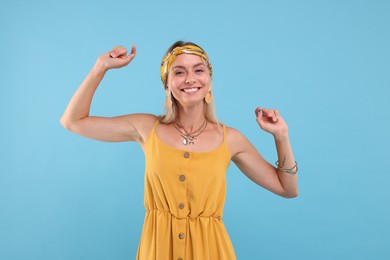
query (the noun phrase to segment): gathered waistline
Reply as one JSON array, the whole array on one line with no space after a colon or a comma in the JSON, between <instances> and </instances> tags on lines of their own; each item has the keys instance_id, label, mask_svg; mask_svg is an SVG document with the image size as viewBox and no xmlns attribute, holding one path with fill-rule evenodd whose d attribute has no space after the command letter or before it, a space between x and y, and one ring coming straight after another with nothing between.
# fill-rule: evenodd
<instances>
[{"instance_id":1,"label":"gathered waistline","mask_svg":"<svg viewBox=\"0 0 390 260\"><path fill-rule=\"evenodd\" d=\"M192 217L188 216L184 217L180 217L176 216L172 213L170 211L157 209L148 209L147 208L146 213L155 212L162 212L167 213L176 219L181 220L187 219L194 220L201 218L214 218L220 220L222 219L222 216L214 216L216 215L205 216L199 215L201 216Z\"/></svg>"}]
</instances>

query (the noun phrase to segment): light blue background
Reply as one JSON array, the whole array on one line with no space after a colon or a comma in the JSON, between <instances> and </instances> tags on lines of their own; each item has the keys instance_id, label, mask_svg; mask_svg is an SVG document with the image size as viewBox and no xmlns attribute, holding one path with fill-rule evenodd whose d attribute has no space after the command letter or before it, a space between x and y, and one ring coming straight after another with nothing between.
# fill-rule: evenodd
<instances>
[{"instance_id":1,"label":"light blue background","mask_svg":"<svg viewBox=\"0 0 390 260\"><path fill-rule=\"evenodd\" d=\"M99 55L117 45L138 45L137 58L126 68L109 72L96 93L91 114L109 116L138 112L159 113L163 110L164 95L159 76L159 64L166 49L175 41L181 39L193 41L203 46L210 56L214 69L214 90L219 120L238 129L250 139L266 159L273 163L277 159L272 137L258 129L254 116L256 106L277 107L289 124L291 139L296 157L300 164L300 196L293 200L281 198L255 185L232 164L227 174L228 190L224 220L239 259L390 259L390 175L389 171L390 123L390 1L384 1L156 1L16 1L1 1L0 8L0 89L0 139L0 259L76 260L81 259L134 259L143 222L143 153L135 143L104 143L83 138L64 130L58 122L65 106Z\"/></svg>"}]
</instances>

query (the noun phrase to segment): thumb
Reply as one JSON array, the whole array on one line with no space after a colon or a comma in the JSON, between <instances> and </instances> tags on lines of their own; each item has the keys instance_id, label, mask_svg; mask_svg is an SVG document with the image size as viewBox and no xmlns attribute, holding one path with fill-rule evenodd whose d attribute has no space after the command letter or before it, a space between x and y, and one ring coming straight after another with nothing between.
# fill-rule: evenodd
<instances>
[{"instance_id":1,"label":"thumb","mask_svg":"<svg viewBox=\"0 0 390 260\"><path fill-rule=\"evenodd\" d=\"M257 123L258 121L259 126L263 128L264 124L264 122L261 108L256 108L255 112L256 118Z\"/></svg>"},{"instance_id":2,"label":"thumb","mask_svg":"<svg viewBox=\"0 0 390 260\"><path fill-rule=\"evenodd\" d=\"M136 55L136 46L134 45L132 45L132 48L130 54L125 58L127 63L129 63L133 60Z\"/></svg>"}]
</instances>

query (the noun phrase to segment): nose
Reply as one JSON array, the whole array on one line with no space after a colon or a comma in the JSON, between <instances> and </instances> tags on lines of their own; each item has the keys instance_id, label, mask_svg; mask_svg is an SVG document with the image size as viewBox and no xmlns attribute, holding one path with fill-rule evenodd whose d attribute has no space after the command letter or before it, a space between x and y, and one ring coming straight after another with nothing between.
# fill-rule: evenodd
<instances>
[{"instance_id":1,"label":"nose","mask_svg":"<svg viewBox=\"0 0 390 260\"><path fill-rule=\"evenodd\" d=\"M186 80L186 84L192 85L196 82L195 81L188 79Z\"/></svg>"},{"instance_id":2,"label":"nose","mask_svg":"<svg viewBox=\"0 0 390 260\"><path fill-rule=\"evenodd\" d=\"M187 82L185 83L191 85L195 83L194 77L190 74L188 74L185 82Z\"/></svg>"}]
</instances>

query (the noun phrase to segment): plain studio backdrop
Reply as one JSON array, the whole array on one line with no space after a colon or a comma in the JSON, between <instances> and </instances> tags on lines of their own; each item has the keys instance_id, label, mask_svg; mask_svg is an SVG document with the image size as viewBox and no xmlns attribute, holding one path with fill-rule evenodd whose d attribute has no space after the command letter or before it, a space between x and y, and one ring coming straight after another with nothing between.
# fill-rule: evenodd
<instances>
[{"instance_id":1,"label":"plain studio backdrop","mask_svg":"<svg viewBox=\"0 0 390 260\"><path fill-rule=\"evenodd\" d=\"M96 94L91 111L92 115L112 116L137 112L160 114L163 110L165 95L161 84L159 71L161 59L167 48L177 40L192 41L202 46L209 54L214 70L213 86L219 120L241 131L272 164L277 160L272 136L260 130L255 120L254 110L257 106L278 108L289 125L291 142L300 168L300 195L295 199L284 199L262 189L245 177L232 162L227 173L227 197L224 214L224 221L239 259L390 259L390 165L389 161L390 105L390 1L303 1L169 1L1 1L0 8L0 100L0 260L38 260L127 260L135 257L144 217L143 198L144 155L136 143L104 143L80 137L64 129L58 122L70 98L100 55L118 45L137 45L137 56L128 67L108 72Z\"/></svg>"}]
</instances>

